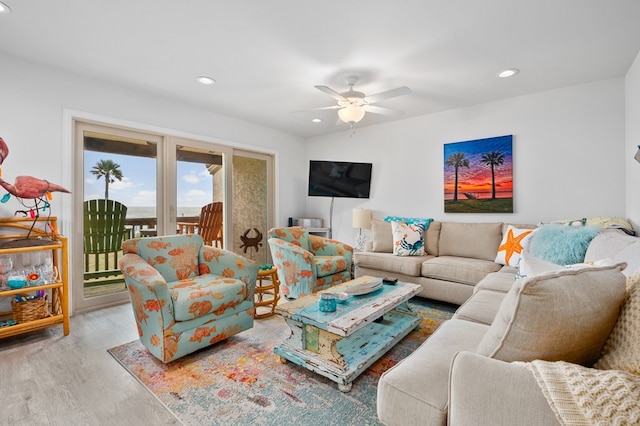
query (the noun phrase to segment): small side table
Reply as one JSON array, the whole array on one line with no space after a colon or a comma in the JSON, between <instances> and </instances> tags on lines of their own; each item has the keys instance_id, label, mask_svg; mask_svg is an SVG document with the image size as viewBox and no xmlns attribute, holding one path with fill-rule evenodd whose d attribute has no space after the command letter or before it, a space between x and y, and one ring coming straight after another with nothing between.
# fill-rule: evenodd
<instances>
[{"instance_id":1,"label":"small side table","mask_svg":"<svg viewBox=\"0 0 640 426\"><path fill-rule=\"evenodd\" d=\"M254 318L259 319L268 317L273 315L275 311L275 308L279 300L279 287L280 283L277 276L276 268L272 267L271 269L260 269L257 278L255 292L255 309ZM271 308L270 312L258 314L258 307L269 307ZM271 296L265 299L265 295Z\"/></svg>"}]
</instances>

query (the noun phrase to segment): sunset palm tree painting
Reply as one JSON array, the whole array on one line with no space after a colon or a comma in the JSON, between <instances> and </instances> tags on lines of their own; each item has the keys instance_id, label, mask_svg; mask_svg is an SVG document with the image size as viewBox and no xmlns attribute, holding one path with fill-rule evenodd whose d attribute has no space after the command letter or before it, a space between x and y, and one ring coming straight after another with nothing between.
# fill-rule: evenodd
<instances>
[{"instance_id":1,"label":"sunset palm tree painting","mask_svg":"<svg viewBox=\"0 0 640 426\"><path fill-rule=\"evenodd\" d=\"M513 173L512 150L512 135L503 136L448 144L444 144L444 193L445 213L513 213Z\"/></svg>"}]
</instances>

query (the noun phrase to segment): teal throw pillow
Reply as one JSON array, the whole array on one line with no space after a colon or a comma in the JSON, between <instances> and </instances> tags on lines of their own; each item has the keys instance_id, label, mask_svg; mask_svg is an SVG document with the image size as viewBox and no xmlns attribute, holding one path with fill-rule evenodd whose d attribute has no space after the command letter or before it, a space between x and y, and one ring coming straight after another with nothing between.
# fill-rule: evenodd
<instances>
[{"instance_id":1,"label":"teal throw pillow","mask_svg":"<svg viewBox=\"0 0 640 426\"><path fill-rule=\"evenodd\" d=\"M434 220L431 218L416 218L408 217L390 216L386 216L384 219L385 222L401 222L407 224L423 223L425 226L425 231L429 226L429 224Z\"/></svg>"},{"instance_id":2,"label":"teal throw pillow","mask_svg":"<svg viewBox=\"0 0 640 426\"><path fill-rule=\"evenodd\" d=\"M540 259L559 265L568 265L583 262L587 248L592 239L600 232L601 228L589 226L571 226L556 224L547 224L540 227L531 238L528 249L531 255Z\"/></svg>"}]
</instances>

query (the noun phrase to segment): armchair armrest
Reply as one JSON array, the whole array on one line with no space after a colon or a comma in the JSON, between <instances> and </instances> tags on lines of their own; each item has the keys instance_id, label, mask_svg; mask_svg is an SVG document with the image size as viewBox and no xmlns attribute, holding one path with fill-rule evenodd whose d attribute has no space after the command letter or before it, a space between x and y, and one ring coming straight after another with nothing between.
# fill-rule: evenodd
<instances>
[{"instance_id":1,"label":"armchair armrest","mask_svg":"<svg viewBox=\"0 0 640 426\"><path fill-rule=\"evenodd\" d=\"M210 274L219 275L225 277L238 279L244 282L247 287L247 300L253 301L254 294L259 267L257 263L233 252L209 246L202 245L199 255L199 270L200 274Z\"/></svg>"},{"instance_id":2,"label":"armchair armrest","mask_svg":"<svg viewBox=\"0 0 640 426\"><path fill-rule=\"evenodd\" d=\"M470 352L458 352L452 362L449 381L449 405L448 420L450 425L459 425L470 424L482 426L525 424L530 425L557 425L558 421L531 372L524 367L486 357Z\"/></svg>"},{"instance_id":3,"label":"armchair armrest","mask_svg":"<svg viewBox=\"0 0 640 426\"><path fill-rule=\"evenodd\" d=\"M158 320L150 317L154 316L160 316L163 326L167 329L174 321L174 317L172 311L171 294L166 282L162 275L139 255L132 253L126 253L119 261L119 265L124 277L125 282L130 293L136 319L139 324Z\"/></svg>"},{"instance_id":4,"label":"armchair armrest","mask_svg":"<svg viewBox=\"0 0 640 426\"><path fill-rule=\"evenodd\" d=\"M311 234L309 237L309 242L312 253L316 255L323 256L339 255L344 256L347 262L347 268L350 270L353 259L354 248L349 245L342 242Z\"/></svg>"},{"instance_id":5,"label":"armchair armrest","mask_svg":"<svg viewBox=\"0 0 640 426\"><path fill-rule=\"evenodd\" d=\"M314 254L298 245L286 241L278 238L270 238L269 241L270 246L275 257L278 251L289 252L293 255L299 255L300 257L308 266L311 270L312 261Z\"/></svg>"}]
</instances>

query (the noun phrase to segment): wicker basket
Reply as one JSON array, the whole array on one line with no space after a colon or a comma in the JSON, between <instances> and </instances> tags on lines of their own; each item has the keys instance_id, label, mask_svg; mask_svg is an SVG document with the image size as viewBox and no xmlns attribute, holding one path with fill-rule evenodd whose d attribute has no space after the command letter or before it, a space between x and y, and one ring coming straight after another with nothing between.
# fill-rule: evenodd
<instances>
[{"instance_id":1,"label":"wicker basket","mask_svg":"<svg viewBox=\"0 0 640 426\"><path fill-rule=\"evenodd\" d=\"M46 293L43 298L18 302L14 300L11 301L12 307L12 313L13 319L19 323L23 323L48 317L50 314L48 304L48 296Z\"/></svg>"}]
</instances>

